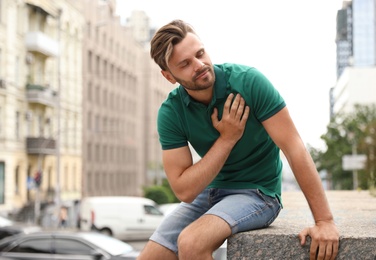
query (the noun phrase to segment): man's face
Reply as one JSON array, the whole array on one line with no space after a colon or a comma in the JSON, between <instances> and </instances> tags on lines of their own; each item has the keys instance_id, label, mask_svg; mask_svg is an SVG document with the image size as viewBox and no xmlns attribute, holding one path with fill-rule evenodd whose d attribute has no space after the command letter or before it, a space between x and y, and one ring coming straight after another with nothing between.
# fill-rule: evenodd
<instances>
[{"instance_id":1,"label":"man's face","mask_svg":"<svg viewBox=\"0 0 376 260\"><path fill-rule=\"evenodd\" d=\"M214 86L215 76L212 63L208 54L206 53L202 43L198 37L194 34L188 33L186 37L178 44L174 46L173 52L168 63L169 71L162 71L163 75L173 84L177 82L181 84L188 92L205 90Z\"/></svg>"}]
</instances>

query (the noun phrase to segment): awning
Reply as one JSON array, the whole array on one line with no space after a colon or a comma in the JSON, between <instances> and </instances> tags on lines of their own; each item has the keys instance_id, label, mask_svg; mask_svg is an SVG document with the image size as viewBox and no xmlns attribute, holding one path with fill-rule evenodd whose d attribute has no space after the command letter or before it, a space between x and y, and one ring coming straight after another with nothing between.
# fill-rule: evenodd
<instances>
[{"instance_id":1,"label":"awning","mask_svg":"<svg viewBox=\"0 0 376 260\"><path fill-rule=\"evenodd\" d=\"M25 3L42 9L44 11L50 15L54 17L57 17L58 15L58 9L53 3L55 2L48 0L25 0Z\"/></svg>"}]
</instances>

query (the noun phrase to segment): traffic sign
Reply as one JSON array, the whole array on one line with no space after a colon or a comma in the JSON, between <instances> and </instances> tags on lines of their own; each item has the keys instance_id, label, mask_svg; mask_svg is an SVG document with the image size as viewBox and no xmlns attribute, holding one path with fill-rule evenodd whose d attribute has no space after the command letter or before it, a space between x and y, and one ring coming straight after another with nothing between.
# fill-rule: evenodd
<instances>
[{"instance_id":1,"label":"traffic sign","mask_svg":"<svg viewBox=\"0 0 376 260\"><path fill-rule=\"evenodd\" d=\"M360 170L365 168L366 160L367 160L367 156L363 154L357 154L355 155L344 155L342 158L342 166L343 170Z\"/></svg>"}]
</instances>

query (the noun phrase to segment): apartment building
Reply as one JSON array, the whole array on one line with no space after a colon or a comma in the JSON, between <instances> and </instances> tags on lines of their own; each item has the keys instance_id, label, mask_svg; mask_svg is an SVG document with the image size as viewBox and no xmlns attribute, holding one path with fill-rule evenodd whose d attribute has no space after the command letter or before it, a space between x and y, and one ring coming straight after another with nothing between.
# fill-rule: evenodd
<instances>
[{"instance_id":1,"label":"apartment building","mask_svg":"<svg viewBox=\"0 0 376 260\"><path fill-rule=\"evenodd\" d=\"M149 41L154 31L148 26L146 14L143 14L143 24L136 26L137 30L150 31L142 40L135 39L134 30L122 25L116 13L116 0L91 0L87 1L61 0L46 1L42 0L0 0L0 211L9 211L34 201L62 201L79 199L83 196L122 195L133 195L142 196L144 186L160 182L165 177L156 127L157 112L160 105L174 86L164 79L159 68L149 57ZM34 179L40 173L42 178L39 190L35 186Z\"/></svg>"},{"instance_id":2,"label":"apartment building","mask_svg":"<svg viewBox=\"0 0 376 260\"><path fill-rule=\"evenodd\" d=\"M1 84L0 93L0 210L8 211L20 207L30 201L34 201L38 192L40 200L69 199L79 198L81 194L81 137L82 69L82 31L84 20L79 7L75 1L61 0L52 1L34 0L1 0L0 15L0 80ZM41 174L42 180L40 188L36 190L33 180L37 173Z\"/></svg>"},{"instance_id":3,"label":"apartment building","mask_svg":"<svg viewBox=\"0 0 376 260\"><path fill-rule=\"evenodd\" d=\"M146 53L142 45L135 41L130 31L120 24L120 17L116 15L116 1L86 1L84 11L86 21L84 43L83 86L84 84L83 116L83 196L124 195L143 195L142 188L145 182L146 161L145 154L146 149L145 128L145 114L147 103L145 98L147 86L147 69L143 67L146 56Z\"/></svg>"},{"instance_id":4,"label":"apartment building","mask_svg":"<svg viewBox=\"0 0 376 260\"><path fill-rule=\"evenodd\" d=\"M143 10L133 10L130 17L128 17L125 26L132 34L135 40L143 46L146 56L142 66L144 71L145 85L146 90L143 103L145 111L145 150L146 172L145 185L160 184L164 178L166 178L162 163L162 153L159 141L159 137L157 131L157 115L159 107L166 98L169 92L174 88L178 86L178 84L173 85L162 76L160 67L150 58L150 42L157 28L150 28L150 19Z\"/></svg>"}]
</instances>

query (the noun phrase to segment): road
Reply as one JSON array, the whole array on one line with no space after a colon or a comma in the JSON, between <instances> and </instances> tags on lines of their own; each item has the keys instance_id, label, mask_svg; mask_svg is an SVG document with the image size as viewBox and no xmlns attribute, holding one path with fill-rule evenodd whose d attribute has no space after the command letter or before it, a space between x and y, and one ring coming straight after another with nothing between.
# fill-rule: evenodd
<instances>
[{"instance_id":1,"label":"road","mask_svg":"<svg viewBox=\"0 0 376 260\"><path fill-rule=\"evenodd\" d=\"M135 241L123 241L129 244L135 248L137 250L141 251L144 247L147 242L147 240L143 241L144 240L139 240Z\"/></svg>"}]
</instances>

